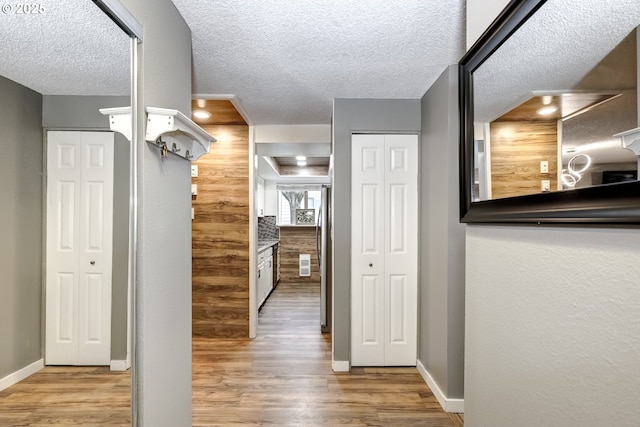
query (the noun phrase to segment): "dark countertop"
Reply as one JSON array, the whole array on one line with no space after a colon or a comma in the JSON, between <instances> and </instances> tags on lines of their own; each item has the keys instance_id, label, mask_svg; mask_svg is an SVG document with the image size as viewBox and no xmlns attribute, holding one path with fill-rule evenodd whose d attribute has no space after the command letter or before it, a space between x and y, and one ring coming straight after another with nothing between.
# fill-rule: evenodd
<instances>
[{"instance_id":1,"label":"dark countertop","mask_svg":"<svg viewBox=\"0 0 640 427\"><path fill-rule=\"evenodd\" d=\"M258 253L262 252L262 251L279 243L279 239L274 239L270 240L259 240L258 243Z\"/></svg>"}]
</instances>

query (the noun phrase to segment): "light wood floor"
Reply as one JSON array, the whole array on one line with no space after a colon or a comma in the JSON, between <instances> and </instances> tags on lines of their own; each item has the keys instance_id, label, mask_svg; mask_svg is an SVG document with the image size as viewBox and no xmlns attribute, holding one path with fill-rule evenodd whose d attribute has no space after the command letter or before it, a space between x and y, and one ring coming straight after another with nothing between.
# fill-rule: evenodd
<instances>
[{"instance_id":1,"label":"light wood floor","mask_svg":"<svg viewBox=\"0 0 640 427\"><path fill-rule=\"evenodd\" d=\"M330 335L321 334L318 322L319 298L317 285L281 284L264 306L259 317L259 337L255 339L212 339L196 338L193 342L193 427L230 426L316 426L459 427L463 425L462 415L444 413L415 368L357 368L348 373L334 373L331 368ZM63 426L68 427L122 427L130 425L130 373L109 372L108 368L48 367L38 373L0 393L0 426L27 427Z\"/></svg>"},{"instance_id":2,"label":"light wood floor","mask_svg":"<svg viewBox=\"0 0 640 427\"><path fill-rule=\"evenodd\" d=\"M53 426L76 427L123 427L131 425L130 388L130 372L110 372L108 367L47 367L13 386L0 392L0 426L23 427L44 427Z\"/></svg>"},{"instance_id":3,"label":"light wood floor","mask_svg":"<svg viewBox=\"0 0 640 427\"><path fill-rule=\"evenodd\" d=\"M445 414L415 368L357 368L348 373L334 373L331 368L330 336L321 334L319 323L319 289L317 285L299 284L280 284L264 306L259 317L259 337L254 340L195 339L193 343L194 358L193 393L193 427L226 426L367 426L462 427L462 416Z\"/></svg>"}]
</instances>

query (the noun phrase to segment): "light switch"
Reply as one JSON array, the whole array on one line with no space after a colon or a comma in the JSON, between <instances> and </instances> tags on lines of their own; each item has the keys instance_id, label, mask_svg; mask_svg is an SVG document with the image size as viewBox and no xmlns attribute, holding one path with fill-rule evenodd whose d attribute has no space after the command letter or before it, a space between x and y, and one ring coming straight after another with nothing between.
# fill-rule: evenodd
<instances>
[{"instance_id":1,"label":"light switch","mask_svg":"<svg viewBox=\"0 0 640 427\"><path fill-rule=\"evenodd\" d=\"M543 173L548 173L549 171L548 161L541 161L540 164L540 172Z\"/></svg>"},{"instance_id":2,"label":"light switch","mask_svg":"<svg viewBox=\"0 0 640 427\"><path fill-rule=\"evenodd\" d=\"M550 180L541 180L541 191L544 192L549 192L550 190Z\"/></svg>"},{"instance_id":3,"label":"light switch","mask_svg":"<svg viewBox=\"0 0 640 427\"><path fill-rule=\"evenodd\" d=\"M197 184L192 184L191 186L191 190L192 196L197 196L198 193L197 188Z\"/></svg>"},{"instance_id":4,"label":"light switch","mask_svg":"<svg viewBox=\"0 0 640 427\"><path fill-rule=\"evenodd\" d=\"M191 219L194 220L195 215L195 211L193 206L191 209Z\"/></svg>"},{"instance_id":5,"label":"light switch","mask_svg":"<svg viewBox=\"0 0 640 427\"><path fill-rule=\"evenodd\" d=\"M198 177L198 165L192 164L191 167L191 177Z\"/></svg>"}]
</instances>

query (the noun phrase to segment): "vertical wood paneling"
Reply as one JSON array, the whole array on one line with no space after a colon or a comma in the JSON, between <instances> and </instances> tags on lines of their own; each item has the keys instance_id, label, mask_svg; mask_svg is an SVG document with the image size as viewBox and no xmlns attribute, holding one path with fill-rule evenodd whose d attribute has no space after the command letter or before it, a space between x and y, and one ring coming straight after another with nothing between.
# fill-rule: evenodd
<instances>
[{"instance_id":1,"label":"vertical wood paneling","mask_svg":"<svg viewBox=\"0 0 640 427\"><path fill-rule=\"evenodd\" d=\"M192 182L198 186L198 195L193 198L194 218L192 225L193 295L193 335L200 337L247 337L249 332L249 217L249 149L248 126L204 126L205 130L219 140L211 146L210 153L201 157L196 163L198 167L198 177L194 177Z\"/></svg>"},{"instance_id":2,"label":"vertical wood paneling","mask_svg":"<svg viewBox=\"0 0 640 427\"><path fill-rule=\"evenodd\" d=\"M550 180L551 190L557 189L557 152L558 148L557 121L518 122L493 122L490 126L492 199L501 198L541 193L541 180ZM540 163L544 160L549 162L549 173L540 173Z\"/></svg>"},{"instance_id":3,"label":"vertical wood paneling","mask_svg":"<svg viewBox=\"0 0 640 427\"><path fill-rule=\"evenodd\" d=\"M320 283L320 276L318 268L316 244L316 231L315 227L286 227L280 227L281 267L281 282L286 283ZM299 254L311 254L311 277L300 277L298 264Z\"/></svg>"}]
</instances>

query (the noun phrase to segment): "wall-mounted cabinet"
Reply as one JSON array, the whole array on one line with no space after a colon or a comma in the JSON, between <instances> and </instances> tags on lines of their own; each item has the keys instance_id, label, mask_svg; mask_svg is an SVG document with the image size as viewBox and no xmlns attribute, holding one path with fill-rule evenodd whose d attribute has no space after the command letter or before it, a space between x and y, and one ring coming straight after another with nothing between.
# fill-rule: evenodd
<instances>
[{"instance_id":1,"label":"wall-mounted cabinet","mask_svg":"<svg viewBox=\"0 0 640 427\"><path fill-rule=\"evenodd\" d=\"M265 182L263 178L258 177L258 182L256 198L258 217L263 217L265 214Z\"/></svg>"},{"instance_id":2,"label":"wall-mounted cabinet","mask_svg":"<svg viewBox=\"0 0 640 427\"><path fill-rule=\"evenodd\" d=\"M278 194L277 189L277 185L275 181L265 181L264 202L264 212L265 216L277 216L278 208L278 204L277 200Z\"/></svg>"}]
</instances>

